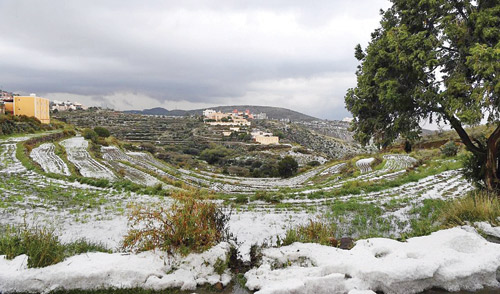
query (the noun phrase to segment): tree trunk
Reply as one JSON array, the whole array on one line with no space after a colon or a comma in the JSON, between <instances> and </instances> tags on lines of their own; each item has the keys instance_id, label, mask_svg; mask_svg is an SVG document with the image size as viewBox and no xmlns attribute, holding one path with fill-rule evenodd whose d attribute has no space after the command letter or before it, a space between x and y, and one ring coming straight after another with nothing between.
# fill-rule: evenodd
<instances>
[{"instance_id":1,"label":"tree trunk","mask_svg":"<svg viewBox=\"0 0 500 294\"><path fill-rule=\"evenodd\" d=\"M487 143L487 147L485 171L485 183L488 190L492 192L496 192L500 198L500 183L498 171L500 167L498 166L499 160L499 154L500 132L500 124L493 133L489 136Z\"/></svg>"}]
</instances>

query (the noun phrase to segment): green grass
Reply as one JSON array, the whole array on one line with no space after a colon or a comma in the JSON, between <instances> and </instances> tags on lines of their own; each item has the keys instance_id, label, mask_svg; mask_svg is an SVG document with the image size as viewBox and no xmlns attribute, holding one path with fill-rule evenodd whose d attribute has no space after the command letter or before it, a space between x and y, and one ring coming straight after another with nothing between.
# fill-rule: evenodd
<instances>
[{"instance_id":1,"label":"green grass","mask_svg":"<svg viewBox=\"0 0 500 294\"><path fill-rule=\"evenodd\" d=\"M279 245L286 246L291 244L295 242L310 243L318 243L323 245L334 246L338 246L335 238L336 232L336 228L335 224L324 221L314 220L310 220L306 224L287 229L284 239L282 241L278 241Z\"/></svg>"},{"instance_id":2,"label":"green grass","mask_svg":"<svg viewBox=\"0 0 500 294\"><path fill-rule=\"evenodd\" d=\"M61 244L57 235L55 235L54 230L43 227L37 227L29 228L26 224L23 228L8 227L4 228L0 236L0 255L5 255L7 259L12 259L19 255L26 254L28 258L27 264L29 268L34 268L45 267L62 261L66 258L75 255L88 252L111 252L104 245L97 243L90 242L84 239L81 239L71 243L65 244Z\"/></svg>"}]
</instances>

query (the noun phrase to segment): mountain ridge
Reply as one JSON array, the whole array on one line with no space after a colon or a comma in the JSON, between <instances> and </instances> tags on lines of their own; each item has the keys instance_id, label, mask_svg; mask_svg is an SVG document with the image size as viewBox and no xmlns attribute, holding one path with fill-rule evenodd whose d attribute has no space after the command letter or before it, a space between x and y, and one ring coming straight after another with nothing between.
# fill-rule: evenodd
<instances>
[{"instance_id":1,"label":"mountain ridge","mask_svg":"<svg viewBox=\"0 0 500 294\"><path fill-rule=\"evenodd\" d=\"M266 113L269 119L288 119L291 121L316 121L321 119L305 114L292 110L280 107L247 105L232 105L228 106L219 106L200 109L188 110L168 110L162 107L140 110L134 110L122 111L128 113L151 115L181 116L192 115L202 115L204 109L213 109L217 111L230 112L237 108L240 111L250 110L251 113L255 114L262 113Z\"/></svg>"}]
</instances>

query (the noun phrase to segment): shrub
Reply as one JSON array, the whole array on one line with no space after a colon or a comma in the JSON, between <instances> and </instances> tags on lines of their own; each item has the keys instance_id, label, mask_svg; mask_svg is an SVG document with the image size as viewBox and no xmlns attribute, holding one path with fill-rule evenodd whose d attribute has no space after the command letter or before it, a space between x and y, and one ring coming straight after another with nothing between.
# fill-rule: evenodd
<instances>
[{"instance_id":1,"label":"shrub","mask_svg":"<svg viewBox=\"0 0 500 294\"><path fill-rule=\"evenodd\" d=\"M321 165L321 163L319 161L315 160L308 162L307 165L312 167L316 167Z\"/></svg>"},{"instance_id":2,"label":"shrub","mask_svg":"<svg viewBox=\"0 0 500 294\"><path fill-rule=\"evenodd\" d=\"M170 208L159 207L154 208L138 206L133 207L129 217L131 228L123 240L123 249L127 250L142 251L157 249L163 250L170 254L177 252L186 255L192 252L202 252L222 241L228 240L230 236L227 225L230 215L223 212L216 204L197 200L190 198L175 201Z\"/></svg>"},{"instance_id":3,"label":"shrub","mask_svg":"<svg viewBox=\"0 0 500 294\"><path fill-rule=\"evenodd\" d=\"M221 163L223 162L223 159L231 154L231 150L228 149L223 146L217 146L215 147L210 149L206 149L201 152L200 157L203 160L210 164Z\"/></svg>"},{"instance_id":4,"label":"shrub","mask_svg":"<svg viewBox=\"0 0 500 294\"><path fill-rule=\"evenodd\" d=\"M412 145L410 141L406 140L404 144L404 150L406 153L410 153L412 150Z\"/></svg>"},{"instance_id":5,"label":"shrub","mask_svg":"<svg viewBox=\"0 0 500 294\"><path fill-rule=\"evenodd\" d=\"M298 168L298 164L296 160L293 157L289 156L285 156L283 159L278 162L278 172L281 177L285 178L290 177L297 173Z\"/></svg>"},{"instance_id":6,"label":"shrub","mask_svg":"<svg viewBox=\"0 0 500 294\"><path fill-rule=\"evenodd\" d=\"M498 219L500 216L500 203L496 195L492 195L483 191L475 191L470 193L464 198L454 200L450 205L444 208L443 217L444 225L449 226L462 225L466 222L471 222L486 221L495 224L499 223Z\"/></svg>"},{"instance_id":7,"label":"shrub","mask_svg":"<svg viewBox=\"0 0 500 294\"><path fill-rule=\"evenodd\" d=\"M470 152L466 152L468 153L462 158L463 168L462 172L467 180L471 181L477 187L482 188L486 186L483 180L485 177L485 167L483 163L485 162L485 155L481 154L475 154Z\"/></svg>"},{"instance_id":8,"label":"shrub","mask_svg":"<svg viewBox=\"0 0 500 294\"><path fill-rule=\"evenodd\" d=\"M334 223L328 223L321 221L315 220L311 220L306 224L297 226L297 227L288 229L284 238L281 245L286 246L291 244L295 242L310 243L318 243L324 245L337 246L337 243L335 239L336 227Z\"/></svg>"},{"instance_id":9,"label":"shrub","mask_svg":"<svg viewBox=\"0 0 500 294\"><path fill-rule=\"evenodd\" d=\"M106 138L110 136L111 135L108 129L107 129L103 127L95 127L94 130L95 133L100 137Z\"/></svg>"},{"instance_id":10,"label":"shrub","mask_svg":"<svg viewBox=\"0 0 500 294\"><path fill-rule=\"evenodd\" d=\"M441 150L441 152L444 156L449 157L456 156L458 151L458 146L453 141L449 141L449 142L445 144L440 148Z\"/></svg>"},{"instance_id":11,"label":"shrub","mask_svg":"<svg viewBox=\"0 0 500 294\"><path fill-rule=\"evenodd\" d=\"M85 139L90 140L94 142L96 142L98 138L98 136L96 132L91 129L87 128L82 131L82 135Z\"/></svg>"}]
</instances>

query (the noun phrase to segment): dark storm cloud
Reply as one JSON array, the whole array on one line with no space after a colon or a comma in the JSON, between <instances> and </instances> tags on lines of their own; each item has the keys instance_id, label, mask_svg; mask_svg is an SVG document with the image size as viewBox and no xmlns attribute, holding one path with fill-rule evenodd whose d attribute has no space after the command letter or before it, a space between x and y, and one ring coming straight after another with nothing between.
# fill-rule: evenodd
<instances>
[{"instance_id":1,"label":"dark storm cloud","mask_svg":"<svg viewBox=\"0 0 500 294\"><path fill-rule=\"evenodd\" d=\"M376 28L379 9L387 6L386 1L291 1L287 0L253 1L39 1L2 0L0 7L0 85L9 90L43 93L69 93L94 99L119 93L133 93L153 98L160 104L172 101L212 104L240 102L281 106L284 101L293 102L291 108L324 117L334 117L345 114L342 101L346 88L353 86L356 63L353 57L353 46L358 43L366 43L372 30ZM113 106L122 109L140 106L133 96L123 94L123 98L113 100ZM313 103L324 105L318 109Z\"/></svg>"}]
</instances>

